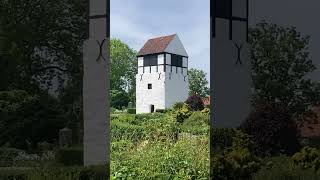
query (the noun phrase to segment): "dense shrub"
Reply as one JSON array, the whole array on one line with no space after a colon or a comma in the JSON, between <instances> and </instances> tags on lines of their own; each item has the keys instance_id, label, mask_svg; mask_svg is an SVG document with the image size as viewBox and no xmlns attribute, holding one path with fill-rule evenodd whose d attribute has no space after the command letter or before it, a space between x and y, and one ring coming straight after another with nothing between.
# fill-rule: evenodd
<instances>
[{"instance_id":1,"label":"dense shrub","mask_svg":"<svg viewBox=\"0 0 320 180\"><path fill-rule=\"evenodd\" d=\"M110 106L117 109L122 109L122 107L127 107L130 100L130 98L128 94L128 93L123 90L111 90L111 101Z\"/></svg>"},{"instance_id":2,"label":"dense shrub","mask_svg":"<svg viewBox=\"0 0 320 180\"><path fill-rule=\"evenodd\" d=\"M83 165L83 149L81 148L72 147L70 148L61 148L58 150L57 151L55 157L57 162L62 164L66 166L70 166L81 165L79 166Z\"/></svg>"},{"instance_id":3,"label":"dense shrub","mask_svg":"<svg viewBox=\"0 0 320 180\"><path fill-rule=\"evenodd\" d=\"M127 113L130 114L136 114L136 109L134 108L129 108L128 110L127 108Z\"/></svg>"},{"instance_id":4,"label":"dense shrub","mask_svg":"<svg viewBox=\"0 0 320 180\"><path fill-rule=\"evenodd\" d=\"M275 157L264 159L265 163L264 167L256 173L254 174L252 179L255 180L319 180L320 174L316 174L312 169L303 169L298 166L296 166L293 162L290 157L284 156L277 156L279 157Z\"/></svg>"},{"instance_id":5,"label":"dense shrub","mask_svg":"<svg viewBox=\"0 0 320 180\"><path fill-rule=\"evenodd\" d=\"M109 175L109 170L108 166L92 166L88 167L51 167L43 168L45 167L37 168L18 168L4 169L0 169L0 179L3 180L59 180L103 180L108 179Z\"/></svg>"},{"instance_id":6,"label":"dense shrub","mask_svg":"<svg viewBox=\"0 0 320 180\"><path fill-rule=\"evenodd\" d=\"M148 140L155 141L175 141L177 138L179 130L177 124L176 120L173 117L167 116L162 119L160 118L153 119L149 119L149 121L145 122L144 125L146 132Z\"/></svg>"},{"instance_id":7,"label":"dense shrub","mask_svg":"<svg viewBox=\"0 0 320 180\"><path fill-rule=\"evenodd\" d=\"M304 169L312 169L315 171L319 171L320 169L320 149L308 147L304 147L301 151L294 154L292 158L295 164L303 168Z\"/></svg>"},{"instance_id":8,"label":"dense shrub","mask_svg":"<svg viewBox=\"0 0 320 180\"><path fill-rule=\"evenodd\" d=\"M111 133L112 141L118 141L116 140L126 139L131 140L135 142L139 141L145 138L146 134L145 135L145 130L143 126L135 125L125 122L121 122L116 120L111 122Z\"/></svg>"},{"instance_id":9,"label":"dense shrub","mask_svg":"<svg viewBox=\"0 0 320 180\"><path fill-rule=\"evenodd\" d=\"M12 147L25 150L36 148L38 142L45 142L54 143L57 138L58 140L59 129L61 129L65 126L67 122L61 109L56 99L47 95L33 95L21 90L15 90L11 91L1 91L0 94L0 146L8 144Z\"/></svg>"},{"instance_id":10,"label":"dense shrub","mask_svg":"<svg viewBox=\"0 0 320 180\"><path fill-rule=\"evenodd\" d=\"M186 101L186 102L189 106L190 110L195 111L201 110L200 111L204 109L204 106L201 96L200 96L196 94L195 95L191 95Z\"/></svg>"},{"instance_id":11,"label":"dense shrub","mask_svg":"<svg viewBox=\"0 0 320 180\"><path fill-rule=\"evenodd\" d=\"M236 130L235 129L225 128L212 128L210 132L211 144L210 142L211 150L212 151L221 151L227 148L231 147L232 143L233 143L233 139L236 134Z\"/></svg>"},{"instance_id":12,"label":"dense shrub","mask_svg":"<svg viewBox=\"0 0 320 180\"><path fill-rule=\"evenodd\" d=\"M184 104L184 102L178 102L174 104L173 107L174 110L178 110L182 108Z\"/></svg>"},{"instance_id":13,"label":"dense shrub","mask_svg":"<svg viewBox=\"0 0 320 180\"><path fill-rule=\"evenodd\" d=\"M210 108L205 108L201 111L204 115L205 114L209 115L210 113Z\"/></svg>"},{"instance_id":14,"label":"dense shrub","mask_svg":"<svg viewBox=\"0 0 320 180\"><path fill-rule=\"evenodd\" d=\"M208 128L209 122L209 116L206 114L204 114L200 112L193 112L191 115L191 116L184 120L183 124L183 128L185 129L194 128L192 127L197 127L201 128L206 129L207 126Z\"/></svg>"},{"instance_id":15,"label":"dense shrub","mask_svg":"<svg viewBox=\"0 0 320 180\"><path fill-rule=\"evenodd\" d=\"M111 175L113 179L139 179L143 180L156 179L207 179L209 176L209 150L207 137L198 137L193 139L183 139L175 143L161 142L158 141L146 143L143 147L133 153L131 152L129 158L120 159L122 162L113 159L111 167L112 168Z\"/></svg>"},{"instance_id":16,"label":"dense shrub","mask_svg":"<svg viewBox=\"0 0 320 180\"><path fill-rule=\"evenodd\" d=\"M211 173L213 179L235 179L233 180L244 179L242 180L250 179L253 173L257 172L262 166L261 160L254 155L251 151L250 147L251 147L253 143L248 135L239 131L234 131L234 135L232 138L232 145L224 150L219 152L213 153L211 158L212 166Z\"/></svg>"},{"instance_id":17,"label":"dense shrub","mask_svg":"<svg viewBox=\"0 0 320 180\"><path fill-rule=\"evenodd\" d=\"M191 110L190 109L189 105L185 104L184 104L182 108L178 110L176 114L176 118L177 122L181 123L185 122L183 121L188 118L193 113L189 111Z\"/></svg>"},{"instance_id":18,"label":"dense shrub","mask_svg":"<svg viewBox=\"0 0 320 180\"><path fill-rule=\"evenodd\" d=\"M256 109L251 113L245 122L241 125L241 129L248 134L253 136L254 141L256 145L256 153L261 155L276 154L284 153L285 154L292 154L298 151L299 147L298 134L295 122L292 120L291 115L288 110L284 107L280 105L272 103L259 104Z\"/></svg>"},{"instance_id":19,"label":"dense shrub","mask_svg":"<svg viewBox=\"0 0 320 180\"><path fill-rule=\"evenodd\" d=\"M0 148L0 167L13 166L14 163L14 159L19 155L20 152L21 154L22 150L20 150L12 148Z\"/></svg>"},{"instance_id":20,"label":"dense shrub","mask_svg":"<svg viewBox=\"0 0 320 180\"><path fill-rule=\"evenodd\" d=\"M208 135L209 133L210 128L209 127L209 116L208 114L204 114L200 112L193 112L189 118L185 119L182 125L181 126L181 131L183 132L190 133L194 135Z\"/></svg>"}]
</instances>

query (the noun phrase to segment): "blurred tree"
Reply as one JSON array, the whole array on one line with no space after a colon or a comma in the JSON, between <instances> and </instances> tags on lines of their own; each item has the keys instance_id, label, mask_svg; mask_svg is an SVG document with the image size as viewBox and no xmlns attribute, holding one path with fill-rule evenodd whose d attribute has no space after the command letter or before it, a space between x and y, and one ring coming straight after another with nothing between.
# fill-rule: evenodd
<instances>
[{"instance_id":1,"label":"blurred tree","mask_svg":"<svg viewBox=\"0 0 320 180\"><path fill-rule=\"evenodd\" d=\"M137 52L129 47L129 46L120 40L118 39L111 39L110 45L111 75L110 73L111 89L114 90L123 91L123 90L127 91L130 97L130 100L134 102L135 98L135 85L136 83L135 78L137 71L137 57L136 59Z\"/></svg>"},{"instance_id":2,"label":"blurred tree","mask_svg":"<svg viewBox=\"0 0 320 180\"><path fill-rule=\"evenodd\" d=\"M130 98L127 92L123 90L111 90L111 107L118 109L122 109L122 107L127 107L130 100Z\"/></svg>"},{"instance_id":3,"label":"blurred tree","mask_svg":"<svg viewBox=\"0 0 320 180\"><path fill-rule=\"evenodd\" d=\"M49 134L37 134L36 131L32 131L33 135L28 137L44 136L43 138L51 137L56 135L56 128L60 127L61 123L65 126L71 121L82 121L82 49L82 45L87 35L86 29L87 23L87 0L2 0L0 5L0 90L4 93L3 97L9 94L12 89L24 90L31 97L38 97L40 101L36 101L35 108L41 105L41 123L48 121L47 123L52 129L42 128ZM33 108L33 118L31 108L27 118L18 114L23 114L21 107L10 112L20 124L30 123L28 127L36 127L40 124L37 120L37 110ZM57 126L50 125L50 119L54 118L53 115L60 120ZM53 97L48 93L55 89L57 97ZM48 102L47 107L44 109L42 102ZM14 128L9 129L5 132L10 134L9 130L15 132ZM7 120L3 118L0 118L1 123ZM12 90L13 96L17 95ZM8 109L11 107L1 107ZM31 142L34 139L29 138Z\"/></svg>"},{"instance_id":4,"label":"blurred tree","mask_svg":"<svg viewBox=\"0 0 320 180\"><path fill-rule=\"evenodd\" d=\"M307 36L303 36L293 27L282 27L266 22L262 22L252 29L251 28L249 41L251 45L252 69L252 73L254 92L253 104L259 104L259 102L272 102L281 104L286 106L292 114L299 114L307 111L314 105L319 104L320 100L320 86L318 82L312 81L307 77L309 73L313 72L315 68L310 57L308 49L309 37Z\"/></svg>"},{"instance_id":5,"label":"blurred tree","mask_svg":"<svg viewBox=\"0 0 320 180\"><path fill-rule=\"evenodd\" d=\"M207 97L209 94L208 82L206 78L206 74L203 70L199 70L193 68L188 71L189 85L189 95L191 95L196 94L201 96L202 97Z\"/></svg>"}]
</instances>

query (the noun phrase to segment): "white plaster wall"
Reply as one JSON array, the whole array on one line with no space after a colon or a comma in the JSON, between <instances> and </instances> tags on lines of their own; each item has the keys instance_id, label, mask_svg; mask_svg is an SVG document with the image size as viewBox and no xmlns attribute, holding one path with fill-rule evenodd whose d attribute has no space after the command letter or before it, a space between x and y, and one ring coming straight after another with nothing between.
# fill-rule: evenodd
<instances>
[{"instance_id":1,"label":"white plaster wall","mask_svg":"<svg viewBox=\"0 0 320 180\"><path fill-rule=\"evenodd\" d=\"M164 54L160 54L159 56L158 54L158 64L164 64Z\"/></svg>"},{"instance_id":2,"label":"white plaster wall","mask_svg":"<svg viewBox=\"0 0 320 180\"><path fill-rule=\"evenodd\" d=\"M143 57L139 57L138 60L138 66L143 66Z\"/></svg>"},{"instance_id":3,"label":"white plaster wall","mask_svg":"<svg viewBox=\"0 0 320 180\"><path fill-rule=\"evenodd\" d=\"M171 42L170 42L165 51L166 52L174 54L176 54L184 56L188 56L188 55L181 41L178 36L177 34Z\"/></svg>"},{"instance_id":4,"label":"white plaster wall","mask_svg":"<svg viewBox=\"0 0 320 180\"><path fill-rule=\"evenodd\" d=\"M151 73L157 73L157 66L152 66L151 69Z\"/></svg>"},{"instance_id":5,"label":"white plaster wall","mask_svg":"<svg viewBox=\"0 0 320 180\"><path fill-rule=\"evenodd\" d=\"M183 67L188 67L188 58L184 57L183 56L183 60L182 64L183 62Z\"/></svg>"},{"instance_id":6,"label":"white plaster wall","mask_svg":"<svg viewBox=\"0 0 320 180\"><path fill-rule=\"evenodd\" d=\"M188 83L188 79L187 76L184 82L184 75L180 72L176 73L174 70L171 74L171 79L169 79L170 74L171 73L167 71L165 75L165 107L168 108L172 107L176 102L184 102L188 97L188 93L189 87Z\"/></svg>"},{"instance_id":7,"label":"white plaster wall","mask_svg":"<svg viewBox=\"0 0 320 180\"><path fill-rule=\"evenodd\" d=\"M166 54L166 64L171 65L171 54Z\"/></svg>"},{"instance_id":8,"label":"white plaster wall","mask_svg":"<svg viewBox=\"0 0 320 180\"><path fill-rule=\"evenodd\" d=\"M239 126L247 116L250 111L251 80L250 75L250 55L248 46L246 42L246 24L241 22L233 22L233 40L229 41L229 34L228 21L223 19L217 19L216 23L216 37L213 41L213 45L210 50L213 51L212 73L213 93L213 115L211 120L214 127L224 128L235 127ZM241 53L242 65L236 64L238 55L238 51L234 44L243 45Z\"/></svg>"},{"instance_id":9,"label":"white plaster wall","mask_svg":"<svg viewBox=\"0 0 320 180\"><path fill-rule=\"evenodd\" d=\"M160 80L158 80L160 74L156 73L145 73L143 74L142 75L142 79L140 82L141 76L141 74L137 74L136 77L136 112L137 114L146 113L150 113L150 106L152 103L155 107L155 111L157 109L165 109L165 97L164 74L160 75ZM151 83L152 85L152 89L148 89L148 84Z\"/></svg>"}]
</instances>

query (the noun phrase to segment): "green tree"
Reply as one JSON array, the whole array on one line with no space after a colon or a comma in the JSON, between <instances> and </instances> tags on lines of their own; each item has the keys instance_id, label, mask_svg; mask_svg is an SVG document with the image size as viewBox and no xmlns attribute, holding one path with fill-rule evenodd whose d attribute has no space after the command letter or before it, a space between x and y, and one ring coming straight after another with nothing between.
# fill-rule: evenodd
<instances>
[{"instance_id":1,"label":"green tree","mask_svg":"<svg viewBox=\"0 0 320 180\"><path fill-rule=\"evenodd\" d=\"M88 1L84 0L17 0L13 1L9 0L2 0L0 4L0 93L3 93L2 97L9 98L7 94L18 95L11 89L23 90L31 97L36 97L40 100L32 101L25 107L37 107L41 106L41 117L28 111L28 119L22 116L24 108L11 109L10 104L6 103L2 104L3 112L10 111L10 118L14 118L19 126L28 123L28 127L38 127L39 123L38 119L49 124L50 119L54 118L53 115L60 120L57 126L50 125L52 129L42 128L49 134L41 134L33 132L32 136L25 135L31 142L37 136L45 138L50 137L57 137L57 127L62 127L69 123L65 121L81 121L82 77L82 45L87 35L85 30L87 24L86 22ZM54 98L49 95L48 91L53 89L57 86L58 98ZM13 125L12 128L2 131L10 134L20 130ZM0 123L5 123L8 119L2 116L0 119ZM43 107L46 99L50 99L46 107Z\"/></svg>"},{"instance_id":2,"label":"green tree","mask_svg":"<svg viewBox=\"0 0 320 180\"><path fill-rule=\"evenodd\" d=\"M111 107L118 109L121 109L123 107L127 107L130 100L130 98L127 92L123 90L111 90Z\"/></svg>"},{"instance_id":3,"label":"green tree","mask_svg":"<svg viewBox=\"0 0 320 180\"><path fill-rule=\"evenodd\" d=\"M50 87L54 78L60 80L58 86L63 89L64 80L72 81L75 74L78 78L82 72L82 45L83 41L86 37L86 0L77 1L55 0L18 0L14 1L8 0L2 0L0 4L0 21L1 57L1 65L0 90L9 88L20 89L27 89L30 91L38 91L40 86L43 89Z\"/></svg>"},{"instance_id":4,"label":"green tree","mask_svg":"<svg viewBox=\"0 0 320 180\"><path fill-rule=\"evenodd\" d=\"M206 78L206 74L203 70L199 70L193 68L188 71L189 83L189 93L190 95L195 94L199 95L202 97L207 97L209 94L208 82Z\"/></svg>"},{"instance_id":5,"label":"green tree","mask_svg":"<svg viewBox=\"0 0 320 180\"><path fill-rule=\"evenodd\" d=\"M135 76L137 72L137 60L136 58L137 52L131 48L126 44L125 43L118 39L111 39L110 46L110 54L111 72L110 77L111 85L111 89L120 91L125 90L128 92L131 99L132 102L135 98Z\"/></svg>"},{"instance_id":6,"label":"green tree","mask_svg":"<svg viewBox=\"0 0 320 180\"><path fill-rule=\"evenodd\" d=\"M9 91L0 91L0 145L9 144L13 147L17 148L26 149L31 147L35 148L38 142L42 142L45 141L51 143L57 143L58 135L61 128L65 127L66 121L63 114L63 110L56 99L46 95L32 95L22 90L13 90Z\"/></svg>"},{"instance_id":7,"label":"green tree","mask_svg":"<svg viewBox=\"0 0 320 180\"><path fill-rule=\"evenodd\" d=\"M318 82L314 82L307 78L307 75L315 70L315 68L310 57L308 48L309 40L309 36L303 36L293 27L282 27L266 22L260 23L250 31L250 36L249 40L251 45L252 69L252 73L254 92L254 104L261 102L269 102L280 103L288 107L292 114L297 114L305 112L314 105L320 103L320 87Z\"/></svg>"}]
</instances>

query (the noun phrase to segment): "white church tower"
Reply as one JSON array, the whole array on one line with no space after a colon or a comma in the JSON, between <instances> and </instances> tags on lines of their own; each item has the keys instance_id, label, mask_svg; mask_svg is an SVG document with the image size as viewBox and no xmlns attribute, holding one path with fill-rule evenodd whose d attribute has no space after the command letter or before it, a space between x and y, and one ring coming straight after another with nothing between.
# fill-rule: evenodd
<instances>
[{"instance_id":1,"label":"white church tower","mask_svg":"<svg viewBox=\"0 0 320 180\"><path fill-rule=\"evenodd\" d=\"M153 112L157 109L164 109L172 107L177 102L184 102L188 97L189 84L188 83L188 55L177 34L150 39L149 39L138 53L138 73L136 76L136 113L149 113Z\"/></svg>"}]
</instances>

